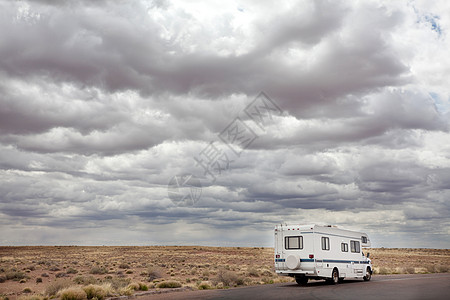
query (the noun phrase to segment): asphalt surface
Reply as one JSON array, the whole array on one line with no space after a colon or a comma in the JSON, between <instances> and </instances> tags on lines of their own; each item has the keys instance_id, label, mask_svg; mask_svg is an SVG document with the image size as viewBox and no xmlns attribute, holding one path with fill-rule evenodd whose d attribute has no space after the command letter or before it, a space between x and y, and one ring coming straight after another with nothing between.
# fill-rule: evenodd
<instances>
[{"instance_id":1,"label":"asphalt surface","mask_svg":"<svg viewBox=\"0 0 450 300\"><path fill-rule=\"evenodd\" d=\"M300 286L295 283L287 283L235 288L223 290L212 290L175 292L153 295L139 296L137 300L176 299L190 300L197 299L256 299L260 300L269 299L311 299L318 300L349 299L368 300L372 299L383 300L393 299L398 300L416 300L450 299L450 273L440 274L389 275L373 276L371 281L367 282L356 280L344 280L344 282L336 285L331 285L322 281L310 281L307 286Z\"/></svg>"}]
</instances>

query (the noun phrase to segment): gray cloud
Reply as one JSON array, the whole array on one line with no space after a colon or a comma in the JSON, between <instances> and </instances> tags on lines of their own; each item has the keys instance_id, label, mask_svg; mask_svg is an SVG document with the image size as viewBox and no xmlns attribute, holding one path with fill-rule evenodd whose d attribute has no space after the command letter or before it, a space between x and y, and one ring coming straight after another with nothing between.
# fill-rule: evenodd
<instances>
[{"instance_id":1,"label":"gray cloud","mask_svg":"<svg viewBox=\"0 0 450 300\"><path fill-rule=\"evenodd\" d=\"M190 4L167 1L140 1L129 3L106 1L0 1L0 199L0 244L151 244L272 245L271 231L274 224L283 221L331 223L369 231L376 246L417 247L448 247L450 178L449 89L443 78L449 77L448 40L446 33L450 25L444 16L447 4L426 5L421 2L410 4L375 1L361 3L318 1L286 2L276 6L249 1L244 5L231 2L220 3L221 10L209 9L218 3ZM194 206L178 207L167 196L167 183L176 174L193 174L200 178L203 186L201 199ZM257 134L256 140L238 156L218 136L238 116ZM261 129L242 111L262 90L284 111ZM213 182L196 160L212 141L232 162ZM439 16L439 32L429 22L429 15Z\"/></svg>"}]
</instances>

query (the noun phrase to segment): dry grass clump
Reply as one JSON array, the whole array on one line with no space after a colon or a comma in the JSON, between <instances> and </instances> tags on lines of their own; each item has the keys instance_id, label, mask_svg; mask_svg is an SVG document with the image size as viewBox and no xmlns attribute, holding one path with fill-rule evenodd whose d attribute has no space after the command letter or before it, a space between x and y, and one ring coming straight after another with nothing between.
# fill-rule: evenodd
<instances>
[{"instance_id":1,"label":"dry grass clump","mask_svg":"<svg viewBox=\"0 0 450 300\"><path fill-rule=\"evenodd\" d=\"M162 278L164 273L162 269L159 267L152 266L154 267L149 267L146 273L147 279L149 282L159 278Z\"/></svg>"},{"instance_id":2,"label":"dry grass clump","mask_svg":"<svg viewBox=\"0 0 450 300\"><path fill-rule=\"evenodd\" d=\"M108 273L108 271L105 267L101 267L95 266L96 267L92 267L90 271L91 274L104 274Z\"/></svg>"},{"instance_id":3,"label":"dry grass clump","mask_svg":"<svg viewBox=\"0 0 450 300\"><path fill-rule=\"evenodd\" d=\"M55 296L58 292L71 286L72 286L72 282L69 280L62 280L54 282L47 286L46 291L45 289L45 294L51 297L51 296Z\"/></svg>"},{"instance_id":4,"label":"dry grass clump","mask_svg":"<svg viewBox=\"0 0 450 300\"><path fill-rule=\"evenodd\" d=\"M19 281L27 278L27 277L24 273L15 271L10 271L12 272L7 272L5 275L7 280Z\"/></svg>"},{"instance_id":5,"label":"dry grass clump","mask_svg":"<svg viewBox=\"0 0 450 300\"><path fill-rule=\"evenodd\" d=\"M252 267L250 267L249 269L248 267L247 274L248 276L253 277L259 277L259 275L260 275L258 270L256 268Z\"/></svg>"},{"instance_id":6,"label":"dry grass clump","mask_svg":"<svg viewBox=\"0 0 450 300\"><path fill-rule=\"evenodd\" d=\"M112 296L114 293L113 288L112 290L111 284L105 283L107 284L99 285L95 285L91 284L85 287L82 287L86 294L87 298L88 299L93 299L102 300L106 297L108 296Z\"/></svg>"},{"instance_id":7,"label":"dry grass clump","mask_svg":"<svg viewBox=\"0 0 450 300\"><path fill-rule=\"evenodd\" d=\"M145 284L139 282L132 282L134 283L130 283L128 286L120 288L119 290L119 294L122 295L126 295L130 296L131 295L136 291L148 291L149 287Z\"/></svg>"},{"instance_id":8,"label":"dry grass clump","mask_svg":"<svg viewBox=\"0 0 450 300\"><path fill-rule=\"evenodd\" d=\"M221 283L225 286L237 286L242 285L244 284L244 280L243 278L238 276L234 271L230 271L222 269L220 269L217 274L217 276L214 281L217 283Z\"/></svg>"},{"instance_id":9,"label":"dry grass clump","mask_svg":"<svg viewBox=\"0 0 450 300\"><path fill-rule=\"evenodd\" d=\"M162 281L164 282L160 282L157 286L157 288L180 288L182 286L181 283L180 283L176 281Z\"/></svg>"},{"instance_id":10,"label":"dry grass clump","mask_svg":"<svg viewBox=\"0 0 450 300\"><path fill-rule=\"evenodd\" d=\"M126 287L129 289L136 291L146 291L148 290L148 286L146 284L139 282L132 282Z\"/></svg>"},{"instance_id":11,"label":"dry grass clump","mask_svg":"<svg viewBox=\"0 0 450 300\"><path fill-rule=\"evenodd\" d=\"M440 265L437 267L437 271L440 273L445 273L449 272L449 266L445 265Z\"/></svg>"},{"instance_id":12,"label":"dry grass clump","mask_svg":"<svg viewBox=\"0 0 450 300\"><path fill-rule=\"evenodd\" d=\"M113 290L118 290L122 289L126 287L130 284L131 280L130 278L111 277L109 278L105 278L103 281L103 283L109 283L111 286Z\"/></svg>"},{"instance_id":13,"label":"dry grass clump","mask_svg":"<svg viewBox=\"0 0 450 300\"><path fill-rule=\"evenodd\" d=\"M148 291L149 287L145 284L140 282L139 284L138 282L139 286L139 290L142 291Z\"/></svg>"},{"instance_id":14,"label":"dry grass clump","mask_svg":"<svg viewBox=\"0 0 450 300\"><path fill-rule=\"evenodd\" d=\"M121 269L129 269L130 267L130 265L126 263L121 263L118 267Z\"/></svg>"},{"instance_id":15,"label":"dry grass clump","mask_svg":"<svg viewBox=\"0 0 450 300\"><path fill-rule=\"evenodd\" d=\"M47 298L43 297L45 296L39 295L23 295L25 296L21 296L16 299L21 300L46 300ZM1 296L0 298L1 300Z\"/></svg>"},{"instance_id":16,"label":"dry grass clump","mask_svg":"<svg viewBox=\"0 0 450 300\"><path fill-rule=\"evenodd\" d=\"M69 287L67 288L62 290L58 293L58 297L62 300L85 300L87 299L87 295L85 291L80 287Z\"/></svg>"},{"instance_id":17,"label":"dry grass clump","mask_svg":"<svg viewBox=\"0 0 450 300\"><path fill-rule=\"evenodd\" d=\"M66 272L68 274L76 274L79 272L77 270L73 268L69 268Z\"/></svg>"},{"instance_id":18,"label":"dry grass clump","mask_svg":"<svg viewBox=\"0 0 450 300\"><path fill-rule=\"evenodd\" d=\"M197 287L199 290L203 290L212 289L212 286L208 283L210 282L200 282L200 285L199 283Z\"/></svg>"},{"instance_id":19,"label":"dry grass clump","mask_svg":"<svg viewBox=\"0 0 450 300\"><path fill-rule=\"evenodd\" d=\"M79 285L83 285L96 284L98 282L96 278L92 276L78 276L73 279L73 282Z\"/></svg>"}]
</instances>

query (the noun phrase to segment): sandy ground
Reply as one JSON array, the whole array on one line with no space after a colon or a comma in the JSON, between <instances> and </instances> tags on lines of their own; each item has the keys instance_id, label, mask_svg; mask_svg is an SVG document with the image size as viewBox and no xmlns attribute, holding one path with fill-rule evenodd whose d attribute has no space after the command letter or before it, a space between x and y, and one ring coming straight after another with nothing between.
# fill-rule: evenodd
<instances>
[{"instance_id":1,"label":"sandy ground","mask_svg":"<svg viewBox=\"0 0 450 300\"><path fill-rule=\"evenodd\" d=\"M221 288L228 286L264 284L291 281L291 279L275 275L273 267L273 248L267 248L182 246L118 247L80 247L76 246L60 247L33 247L0 247L0 297L7 297L11 300L31 295L46 295L62 281L65 285L81 285L108 283L112 284L118 293L130 284L141 283L152 289L162 282L176 281L188 289ZM429 273L448 272L450 264L450 249L392 249L378 248L366 250L370 254L375 270L378 274Z\"/></svg>"}]
</instances>

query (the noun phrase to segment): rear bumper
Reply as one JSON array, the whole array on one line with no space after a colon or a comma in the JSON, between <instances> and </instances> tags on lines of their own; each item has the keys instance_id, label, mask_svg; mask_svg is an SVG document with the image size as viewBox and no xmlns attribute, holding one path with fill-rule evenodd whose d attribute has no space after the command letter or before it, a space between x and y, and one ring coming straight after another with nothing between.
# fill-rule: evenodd
<instances>
[{"instance_id":1,"label":"rear bumper","mask_svg":"<svg viewBox=\"0 0 450 300\"><path fill-rule=\"evenodd\" d=\"M317 273L313 270L276 270L276 273L281 276L289 276L293 277L297 275L312 276L317 276Z\"/></svg>"}]
</instances>

